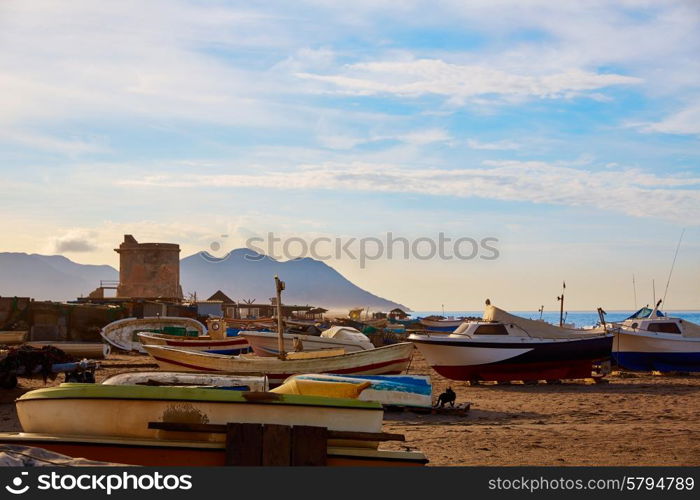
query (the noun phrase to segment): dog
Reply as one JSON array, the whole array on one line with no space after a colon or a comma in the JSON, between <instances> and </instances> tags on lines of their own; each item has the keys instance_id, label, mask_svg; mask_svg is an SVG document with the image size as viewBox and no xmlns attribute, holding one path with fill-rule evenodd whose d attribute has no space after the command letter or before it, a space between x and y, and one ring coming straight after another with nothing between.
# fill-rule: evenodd
<instances>
[{"instance_id":1,"label":"dog","mask_svg":"<svg viewBox=\"0 0 700 500\"><path fill-rule=\"evenodd\" d=\"M435 407L443 408L448 402L453 408L456 400L456 393L449 386L443 393L439 395L437 403L436 402Z\"/></svg>"}]
</instances>

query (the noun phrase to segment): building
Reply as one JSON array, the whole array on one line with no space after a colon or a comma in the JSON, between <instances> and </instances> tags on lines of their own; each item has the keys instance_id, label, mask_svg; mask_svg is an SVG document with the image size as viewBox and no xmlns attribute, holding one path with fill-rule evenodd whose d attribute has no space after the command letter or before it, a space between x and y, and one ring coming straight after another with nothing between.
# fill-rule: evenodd
<instances>
[{"instance_id":1,"label":"building","mask_svg":"<svg viewBox=\"0 0 700 500\"><path fill-rule=\"evenodd\" d=\"M120 256L119 283L117 287L117 298L138 298L177 301L182 300L183 295L179 280L180 276L179 245L170 243L140 243L131 235L125 235L124 240L116 251Z\"/></svg>"}]
</instances>

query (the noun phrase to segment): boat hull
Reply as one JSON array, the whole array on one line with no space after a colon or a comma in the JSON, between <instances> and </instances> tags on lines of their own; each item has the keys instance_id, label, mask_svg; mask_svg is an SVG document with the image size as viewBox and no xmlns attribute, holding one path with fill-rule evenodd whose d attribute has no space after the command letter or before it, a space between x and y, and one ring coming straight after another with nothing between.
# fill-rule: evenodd
<instances>
[{"instance_id":1,"label":"boat hull","mask_svg":"<svg viewBox=\"0 0 700 500\"><path fill-rule=\"evenodd\" d=\"M207 443L187 441L147 440L96 438L77 436L62 436L31 433L0 433L0 444L21 445L37 447L72 457L82 457L90 460L140 466L178 466L182 467L203 466L224 466L226 462L224 443L214 442ZM414 451L387 451L368 448L356 448L329 446L327 450L327 466L424 466L428 461L422 453Z\"/></svg>"},{"instance_id":2,"label":"boat hull","mask_svg":"<svg viewBox=\"0 0 700 500\"><path fill-rule=\"evenodd\" d=\"M142 345L161 345L197 351L220 354L235 355L248 353L251 347L245 338L236 336L219 339L213 339L207 336L198 338L188 338L171 335L159 334L151 334L139 333L138 337Z\"/></svg>"},{"instance_id":3,"label":"boat hull","mask_svg":"<svg viewBox=\"0 0 700 500\"><path fill-rule=\"evenodd\" d=\"M176 440L224 441L224 434L178 432L147 428L149 422L202 423L212 424L247 423L294 425L306 425L342 431L381 432L383 413L381 405L361 401L331 398L252 392L244 392L186 387L162 387L74 384L62 384L61 386L33 391L24 395L16 401L17 414L24 432L58 435ZM76 419L76 414L90 417Z\"/></svg>"},{"instance_id":4,"label":"boat hull","mask_svg":"<svg viewBox=\"0 0 700 500\"><path fill-rule=\"evenodd\" d=\"M305 351L313 351L318 350L343 348L346 353L361 351L366 349L362 345L344 340L307 335L300 335L284 334L284 347L287 352L294 352L294 339L298 338L302 343ZM275 357L279 354L278 337L276 332L253 332L239 332L239 334L246 339L255 354L262 357Z\"/></svg>"},{"instance_id":5,"label":"boat hull","mask_svg":"<svg viewBox=\"0 0 700 500\"><path fill-rule=\"evenodd\" d=\"M140 332L151 330L161 330L166 327L172 326L183 327L198 331L200 336L205 335L207 331L205 326L198 321L190 318L180 317L163 317L131 318L127 318L115 321L107 325L100 331L100 335L109 343L113 346L125 351L136 351L146 353L137 335Z\"/></svg>"},{"instance_id":6,"label":"boat hull","mask_svg":"<svg viewBox=\"0 0 700 500\"><path fill-rule=\"evenodd\" d=\"M664 372L677 371L700 372L700 338L669 337L670 334L647 333L639 331L632 333L620 332L616 333L612 352L612 356L621 367L631 370L644 371L659 371Z\"/></svg>"},{"instance_id":7,"label":"boat hull","mask_svg":"<svg viewBox=\"0 0 700 500\"><path fill-rule=\"evenodd\" d=\"M28 331L0 331L0 345L16 345L21 344L26 341L28 335Z\"/></svg>"},{"instance_id":8,"label":"boat hull","mask_svg":"<svg viewBox=\"0 0 700 500\"><path fill-rule=\"evenodd\" d=\"M408 342L379 348L340 355L317 358L280 360L276 358L265 357L227 356L189 351L161 346L145 346L148 352L157 362L161 370L234 373L244 375L267 375L271 386L279 385L291 375L310 373L325 373L363 375L401 374L408 368L413 352L413 346Z\"/></svg>"},{"instance_id":9,"label":"boat hull","mask_svg":"<svg viewBox=\"0 0 700 500\"><path fill-rule=\"evenodd\" d=\"M612 345L612 336L570 340L546 340L526 342L481 342L443 338L431 338L424 335L411 338L433 369L447 378L455 380L483 381L538 380L587 378L592 376L594 362L609 358Z\"/></svg>"}]
</instances>

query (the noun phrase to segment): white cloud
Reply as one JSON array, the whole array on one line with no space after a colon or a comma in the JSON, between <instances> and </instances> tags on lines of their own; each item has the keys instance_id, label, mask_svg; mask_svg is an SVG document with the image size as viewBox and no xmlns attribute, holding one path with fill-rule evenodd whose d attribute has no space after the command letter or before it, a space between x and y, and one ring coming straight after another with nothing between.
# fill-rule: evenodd
<instances>
[{"instance_id":1,"label":"white cloud","mask_svg":"<svg viewBox=\"0 0 700 500\"><path fill-rule=\"evenodd\" d=\"M513 141L505 140L489 142L484 142L472 139L468 139L467 144L469 148L477 150L516 150L521 149L522 145L518 143Z\"/></svg>"},{"instance_id":2,"label":"white cloud","mask_svg":"<svg viewBox=\"0 0 700 500\"><path fill-rule=\"evenodd\" d=\"M446 169L411 169L388 163L383 164L362 162L313 164L303 165L293 171L266 171L256 174L190 175L171 176L166 174L119 181L119 184L135 187L159 187L188 188L209 187L346 190L389 193L409 193L438 196L466 198L472 197L508 201L520 201L544 204L589 207L640 217L659 218L696 225L700 219L700 177L689 175L658 175L636 169L625 169L594 171L569 165L530 161L489 161L480 168Z\"/></svg>"},{"instance_id":3,"label":"white cloud","mask_svg":"<svg viewBox=\"0 0 700 500\"><path fill-rule=\"evenodd\" d=\"M696 135L700 135L700 102L696 102L689 105L684 109L665 118L659 122L643 124L641 126L642 130L648 132L657 132L671 134Z\"/></svg>"}]
</instances>

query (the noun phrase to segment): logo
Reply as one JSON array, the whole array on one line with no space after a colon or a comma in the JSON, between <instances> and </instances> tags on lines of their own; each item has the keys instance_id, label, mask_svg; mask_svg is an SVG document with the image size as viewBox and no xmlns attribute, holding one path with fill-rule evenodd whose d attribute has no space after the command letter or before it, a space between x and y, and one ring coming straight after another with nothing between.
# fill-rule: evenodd
<instances>
[{"instance_id":1,"label":"logo","mask_svg":"<svg viewBox=\"0 0 700 500\"><path fill-rule=\"evenodd\" d=\"M29 472L21 472L21 476L13 478L12 483L13 486L7 485L5 487L7 491L11 493L16 495L23 494L29 490L29 485L26 485L22 488L23 480L22 476L27 476Z\"/></svg>"}]
</instances>

